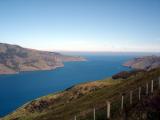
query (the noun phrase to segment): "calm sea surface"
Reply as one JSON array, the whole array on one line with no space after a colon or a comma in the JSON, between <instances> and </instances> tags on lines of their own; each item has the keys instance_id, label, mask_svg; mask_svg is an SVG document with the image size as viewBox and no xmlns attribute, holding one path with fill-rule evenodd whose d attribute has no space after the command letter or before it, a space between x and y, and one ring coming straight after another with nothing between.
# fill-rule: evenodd
<instances>
[{"instance_id":1,"label":"calm sea surface","mask_svg":"<svg viewBox=\"0 0 160 120\"><path fill-rule=\"evenodd\" d=\"M123 67L122 64L123 63L128 60L134 58L133 56L87 56L85 57L89 60L85 62L71 62L65 63L65 67L56 69L57 70L46 71L24 72L19 74L11 75L0 75L0 116L3 116L13 111L25 103L38 97L63 90L73 85L80 83L97 80L103 79L108 77L123 70L129 70L129 68Z\"/></svg>"}]
</instances>

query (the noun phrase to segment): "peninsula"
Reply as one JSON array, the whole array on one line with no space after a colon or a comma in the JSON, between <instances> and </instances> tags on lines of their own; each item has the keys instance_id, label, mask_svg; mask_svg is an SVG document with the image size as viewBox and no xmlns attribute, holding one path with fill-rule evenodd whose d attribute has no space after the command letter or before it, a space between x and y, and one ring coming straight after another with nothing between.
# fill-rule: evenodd
<instances>
[{"instance_id":1,"label":"peninsula","mask_svg":"<svg viewBox=\"0 0 160 120\"><path fill-rule=\"evenodd\" d=\"M132 60L130 60L124 63L123 65L127 67L133 68L134 69L145 70L149 70L154 69L160 67L160 56L146 56L142 57L139 57Z\"/></svg>"},{"instance_id":2,"label":"peninsula","mask_svg":"<svg viewBox=\"0 0 160 120\"><path fill-rule=\"evenodd\" d=\"M8 44L0 43L0 74L13 74L18 73L22 71L27 71L46 70L50 70L55 69L59 67L63 67L64 66L63 62L76 61L85 61L86 59L82 57L76 56L71 56L63 55L59 53L55 52L41 51L32 49L24 48L20 46L16 45L12 45Z\"/></svg>"}]
</instances>

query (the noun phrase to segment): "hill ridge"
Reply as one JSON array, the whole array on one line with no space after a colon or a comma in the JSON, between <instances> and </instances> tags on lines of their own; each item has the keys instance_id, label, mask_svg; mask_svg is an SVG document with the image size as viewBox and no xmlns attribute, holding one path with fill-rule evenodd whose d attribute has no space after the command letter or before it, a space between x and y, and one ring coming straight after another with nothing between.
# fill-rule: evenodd
<instances>
[{"instance_id":1,"label":"hill ridge","mask_svg":"<svg viewBox=\"0 0 160 120\"><path fill-rule=\"evenodd\" d=\"M55 69L59 67L63 67L64 66L63 62L76 61L86 61L86 59L82 57L78 56L71 56L63 55L59 53L55 52L43 51L27 48L24 48L18 45L13 45L2 43L0 43L0 74L14 74L22 71L26 71L45 70L50 70Z\"/></svg>"}]
</instances>

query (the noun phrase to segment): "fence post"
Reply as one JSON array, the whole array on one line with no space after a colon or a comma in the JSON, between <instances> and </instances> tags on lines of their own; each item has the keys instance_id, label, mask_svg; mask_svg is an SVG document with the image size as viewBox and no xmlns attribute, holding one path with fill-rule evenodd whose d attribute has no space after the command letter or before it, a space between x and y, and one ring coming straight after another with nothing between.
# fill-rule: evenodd
<instances>
[{"instance_id":1,"label":"fence post","mask_svg":"<svg viewBox=\"0 0 160 120\"><path fill-rule=\"evenodd\" d=\"M153 79L151 82L151 93L153 93Z\"/></svg>"},{"instance_id":2,"label":"fence post","mask_svg":"<svg viewBox=\"0 0 160 120\"><path fill-rule=\"evenodd\" d=\"M110 114L111 106L109 101L107 101L107 119L110 119Z\"/></svg>"},{"instance_id":3,"label":"fence post","mask_svg":"<svg viewBox=\"0 0 160 120\"><path fill-rule=\"evenodd\" d=\"M141 87L139 87L139 92L138 96L140 97L138 97L140 102L141 98Z\"/></svg>"},{"instance_id":4,"label":"fence post","mask_svg":"<svg viewBox=\"0 0 160 120\"><path fill-rule=\"evenodd\" d=\"M121 110L123 110L124 104L124 96L122 94L121 103Z\"/></svg>"},{"instance_id":5,"label":"fence post","mask_svg":"<svg viewBox=\"0 0 160 120\"><path fill-rule=\"evenodd\" d=\"M146 84L146 95L148 95L148 81Z\"/></svg>"},{"instance_id":6,"label":"fence post","mask_svg":"<svg viewBox=\"0 0 160 120\"><path fill-rule=\"evenodd\" d=\"M75 115L74 120L77 120L77 117Z\"/></svg>"},{"instance_id":7,"label":"fence post","mask_svg":"<svg viewBox=\"0 0 160 120\"><path fill-rule=\"evenodd\" d=\"M130 105L132 105L132 101L133 91L130 91Z\"/></svg>"},{"instance_id":8,"label":"fence post","mask_svg":"<svg viewBox=\"0 0 160 120\"><path fill-rule=\"evenodd\" d=\"M93 112L93 116L94 120L96 120L95 109L94 107Z\"/></svg>"},{"instance_id":9,"label":"fence post","mask_svg":"<svg viewBox=\"0 0 160 120\"><path fill-rule=\"evenodd\" d=\"M160 78L159 76L158 84L159 90L160 88Z\"/></svg>"}]
</instances>

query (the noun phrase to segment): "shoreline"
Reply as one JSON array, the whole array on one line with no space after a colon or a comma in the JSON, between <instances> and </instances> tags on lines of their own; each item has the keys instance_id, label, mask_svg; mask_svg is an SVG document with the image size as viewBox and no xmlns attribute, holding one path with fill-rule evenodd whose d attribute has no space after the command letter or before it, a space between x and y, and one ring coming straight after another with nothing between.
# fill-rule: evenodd
<instances>
[{"instance_id":1,"label":"shoreline","mask_svg":"<svg viewBox=\"0 0 160 120\"><path fill-rule=\"evenodd\" d=\"M64 120L61 117L62 114L49 108L59 108L61 105L60 111L63 111L66 107L67 113L69 118L72 117L72 112L76 113L77 114L76 110L78 109L83 112L78 114L83 115L84 110L89 109L91 108L90 104L94 105L96 101L101 103L105 101L102 101L107 99L103 96L107 95L108 99L113 100L114 102L115 97L120 91L122 92L127 91L131 91L134 84L134 87L137 87L137 82L143 85L144 85L145 80L146 82L146 76L148 76L147 78L154 77L152 78L159 76L160 69L157 68L155 72L155 70L138 72L136 76L132 75L126 79L122 79L120 78L115 80L111 78L107 77L106 79L98 80L90 82L86 82L72 86L64 90L54 93L39 97L36 99L31 100L24 104L23 105L12 112L2 117L2 120L10 120L14 118L32 118L32 120L33 120L38 117L43 117L43 112L47 111L48 120L50 116L48 116L50 112L52 112L52 116L57 115L59 115L60 120ZM79 105L79 100L80 102L83 105ZM128 85L132 86L132 87L127 87ZM67 112L69 109L70 113ZM110 92L114 92L115 93L110 93ZM101 98L102 99L97 99L97 98ZM144 75L145 73L146 75L145 77ZM147 81L149 80L151 79L147 79ZM93 97L93 99L89 98ZM85 108L83 107L85 104ZM76 106L75 108L72 106Z\"/></svg>"},{"instance_id":2,"label":"shoreline","mask_svg":"<svg viewBox=\"0 0 160 120\"><path fill-rule=\"evenodd\" d=\"M78 60L68 61L64 61L61 65L57 66L52 67L54 68L48 69L43 69L37 70L39 69L35 70L26 70L18 72L17 71L13 72L9 72L3 73L0 72L0 75L10 75L19 74L25 72L30 72L43 71L47 71L56 70L56 69L65 67L64 63L73 62L84 62L88 61L88 60L84 58L84 60Z\"/></svg>"}]
</instances>

